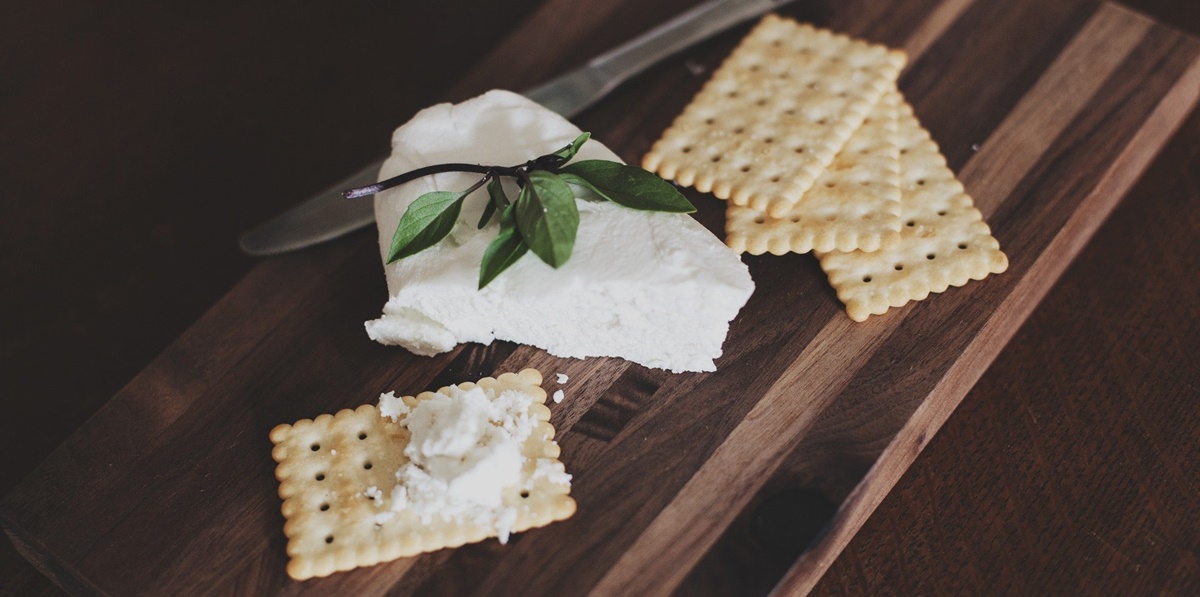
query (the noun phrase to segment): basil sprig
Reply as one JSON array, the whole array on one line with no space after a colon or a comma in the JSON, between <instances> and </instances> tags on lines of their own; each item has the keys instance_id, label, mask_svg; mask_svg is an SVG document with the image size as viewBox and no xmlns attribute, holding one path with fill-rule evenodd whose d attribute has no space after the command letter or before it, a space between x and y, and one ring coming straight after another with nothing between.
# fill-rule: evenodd
<instances>
[{"instance_id":1,"label":"basil sprig","mask_svg":"<svg viewBox=\"0 0 1200 597\"><path fill-rule=\"evenodd\" d=\"M587 160L569 163L591 136L584 132L566 147L516 166L486 166L471 164L444 164L417 169L375 184L345 191L344 196L352 198L373 194L426 175L456 171L484 174L480 180L463 192L436 191L423 194L410 204L401 218L393 237L387 260L389 264L434 246L449 234L457 221L466 197L485 185L488 198L477 227L483 229L499 214L500 231L484 252L477 287L483 288L528 252L532 252L551 267L558 268L569 260L573 251L579 223L579 214L571 184L588 189L601 198L632 209L690 214L696 209L673 185L640 168L605 160ZM500 182L502 176L515 179L520 190L515 203L508 198Z\"/></svg>"}]
</instances>

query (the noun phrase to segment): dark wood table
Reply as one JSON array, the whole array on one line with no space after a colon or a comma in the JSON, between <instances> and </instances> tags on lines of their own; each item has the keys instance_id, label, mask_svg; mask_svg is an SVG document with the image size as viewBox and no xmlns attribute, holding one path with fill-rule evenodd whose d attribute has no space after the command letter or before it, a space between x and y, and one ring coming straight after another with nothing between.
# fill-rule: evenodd
<instances>
[{"instance_id":1,"label":"dark wood table","mask_svg":"<svg viewBox=\"0 0 1200 597\"><path fill-rule=\"evenodd\" d=\"M302 14L229 2L167 8L152 4L41 3L9 8L0 23L0 178L6 187L0 211L0 279L5 280L0 325L0 494L5 493L256 263L235 250L236 234L341 177L383 150L382 136L418 108L441 99L448 86L541 6L535 1L506 3L456 2L385 7L357 1ZM1200 468L1200 273L1200 116L1197 110L1175 136L824 577L817 592L1200 593ZM58 591L0 541L0 591L26 595ZM1200 35L1200 11L1193 1L1139 0L1125 3L1180 28ZM579 13L602 26L583 44L581 57L599 52L638 32L618 15ZM549 31L519 41L552 51L558 39ZM503 65L490 65L496 85L505 85ZM554 73L522 73L535 80Z\"/></svg>"}]
</instances>

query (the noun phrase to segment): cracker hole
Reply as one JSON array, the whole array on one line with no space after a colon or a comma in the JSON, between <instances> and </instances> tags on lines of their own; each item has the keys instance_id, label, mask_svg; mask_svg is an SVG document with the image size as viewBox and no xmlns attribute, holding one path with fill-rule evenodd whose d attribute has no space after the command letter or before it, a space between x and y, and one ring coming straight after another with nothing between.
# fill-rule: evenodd
<instances>
[{"instance_id":1,"label":"cracker hole","mask_svg":"<svg viewBox=\"0 0 1200 597\"><path fill-rule=\"evenodd\" d=\"M872 279L870 276L866 276L862 278L862 281L865 283L869 283L873 280Z\"/></svg>"},{"instance_id":2,"label":"cracker hole","mask_svg":"<svg viewBox=\"0 0 1200 597\"><path fill-rule=\"evenodd\" d=\"M752 169L749 165L745 165L740 168L740 171L744 173L748 172Z\"/></svg>"},{"instance_id":3,"label":"cracker hole","mask_svg":"<svg viewBox=\"0 0 1200 597\"><path fill-rule=\"evenodd\" d=\"M871 119L869 118L865 118L863 122L864 125L869 124L871 123ZM845 95L843 94L842 94L843 96Z\"/></svg>"},{"instance_id":4,"label":"cracker hole","mask_svg":"<svg viewBox=\"0 0 1200 597\"><path fill-rule=\"evenodd\" d=\"M330 535L325 538L325 544L329 544L333 543L334 539L335 538L331 535Z\"/></svg>"},{"instance_id":5,"label":"cracker hole","mask_svg":"<svg viewBox=\"0 0 1200 597\"><path fill-rule=\"evenodd\" d=\"M358 435L358 439L361 440L365 440L367 437L367 433L361 431Z\"/></svg>"},{"instance_id":6,"label":"cracker hole","mask_svg":"<svg viewBox=\"0 0 1200 597\"><path fill-rule=\"evenodd\" d=\"M911 221L906 222L906 226L909 227L914 227L915 225L915 221L909 220Z\"/></svg>"},{"instance_id":7,"label":"cracker hole","mask_svg":"<svg viewBox=\"0 0 1200 597\"><path fill-rule=\"evenodd\" d=\"M791 218L791 222L795 223L799 223L801 219L799 216L792 216Z\"/></svg>"},{"instance_id":8,"label":"cracker hole","mask_svg":"<svg viewBox=\"0 0 1200 597\"><path fill-rule=\"evenodd\" d=\"M934 260L936 257L936 255L932 253L931 254L927 254L926 257L927 260Z\"/></svg>"},{"instance_id":9,"label":"cracker hole","mask_svg":"<svg viewBox=\"0 0 1200 597\"><path fill-rule=\"evenodd\" d=\"M939 216L944 216L948 213L944 210L940 210L942 211L938 211L937 214Z\"/></svg>"},{"instance_id":10,"label":"cracker hole","mask_svg":"<svg viewBox=\"0 0 1200 597\"><path fill-rule=\"evenodd\" d=\"M825 185L828 188L832 188L836 186L836 183L832 182L826 182Z\"/></svg>"},{"instance_id":11,"label":"cracker hole","mask_svg":"<svg viewBox=\"0 0 1200 597\"><path fill-rule=\"evenodd\" d=\"M956 246L960 249L963 250L964 250L968 248L968 245L964 243L961 243Z\"/></svg>"},{"instance_id":12,"label":"cracker hole","mask_svg":"<svg viewBox=\"0 0 1200 597\"><path fill-rule=\"evenodd\" d=\"M733 130L734 134L740 134L744 132L744 127L738 127Z\"/></svg>"},{"instance_id":13,"label":"cracker hole","mask_svg":"<svg viewBox=\"0 0 1200 597\"><path fill-rule=\"evenodd\" d=\"M786 79L790 77L790 73L788 71L784 71L780 73L779 72L778 78L782 79Z\"/></svg>"},{"instance_id":14,"label":"cracker hole","mask_svg":"<svg viewBox=\"0 0 1200 597\"><path fill-rule=\"evenodd\" d=\"M894 270L897 271L901 271L904 269L902 264L897 264L894 266Z\"/></svg>"},{"instance_id":15,"label":"cracker hole","mask_svg":"<svg viewBox=\"0 0 1200 597\"><path fill-rule=\"evenodd\" d=\"M866 180L864 180L859 183L862 186L868 186L870 185L870 181Z\"/></svg>"},{"instance_id":16,"label":"cracker hole","mask_svg":"<svg viewBox=\"0 0 1200 597\"><path fill-rule=\"evenodd\" d=\"M722 158L720 155L715 155L717 156L712 156L711 161L712 163L720 162Z\"/></svg>"},{"instance_id":17,"label":"cracker hole","mask_svg":"<svg viewBox=\"0 0 1200 597\"><path fill-rule=\"evenodd\" d=\"M366 470L370 470L373 468L373 464L369 462L367 462L363 464L363 468Z\"/></svg>"},{"instance_id":18,"label":"cracker hole","mask_svg":"<svg viewBox=\"0 0 1200 597\"><path fill-rule=\"evenodd\" d=\"M925 185L926 181L923 179L919 179L921 180L917 180L916 184L920 186L921 186Z\"/></svg>"},{"instance_id":19,"label":"cracker hole","mask_svg":"<svg viewBox=\"0 0 1200 597\"><path fill-rule=\"evenodd\" d=\"M728 97L733 98L734 98L738 97L738 93L736 90L728 93Z\"/></svg>"},{"instance_id":20,"label":"cracker hole","mask_svg":"<svg viewBox=\"0 0 1200 597\"><path fill-rule=\"evenodd\" d=\"M330 505L328 503L324 503L320 505L319 510L323 512L328 510L330 509Z\"/></svg>"},{"instance_id":21,"label":"cracker hole","mask_svg":"<svg viewBox=\"0 0 1200 597\"><path fill-rule=\"evenodd\" d=\"M775 176L770 179L770 182L775 183L777 183L781 181L781 177L777 176Z\"/></svg>"},{"instance_id":22,"label":"cracker hole","mask_svg":"<svg viewBox=\"0 0 1200 597\"><path fill-rule=\"evenodd\" d=\"M765 106L767 103L767 99L763 98L756 101L756 105L761 106Z\"/></svg>"},{"instance_id":23,"label":"cracker hole","mask_svg":"<svg viewBox=\"0 0 1200 597\"><path fill-rule=\"evenodd\" d=\"M316 481L321 481L325 480L326 477L324 473L320 473L315 476Z\"/></svg>"},{"instance_id":24,"label":"cracker hole","mask_svg":"<svg viewBox=\"0 0 1200 597\"><path fill-rule=\"evenodd\" d=\"M785 114L790 116L794 115L796 111L793 109L789 109L785 111Z\"/></svg>"},{"instance_id":25,"label":"cracker hole","mask_svg":"<svg viewBox=\"0 0 1200 597\"><path fill-rule=\"evenodd\" d=\"M820 119L817 122L818 125L825 125L827 122L828 121L824 118Z\"/></svg>"},{"instance_id":26,"label":"cracker hole","mask_svg":"<svg viewBox=\"0 0 1200 597\"><path fill-rule=\"evenodd\" d=\"M759 64L749 65L749 71L752 72L757 72L760 68Z\"/></svg>"},{"instance_id":27,"label":"cracker hole","mask_svg":"<svg viewBox=\"0 0 1200 597\"><path fill-rule=\"evenodd\" d=\"M526 490L522 490L519 494L521 498L527 498L530 496L530 492Z\"/></svg>"},{"instance_id":28,"label":"cracker hole","mask_svg":"<svg viewBox=\"0 0 1200 597\"><path fill-rule=\"evenodd\" d=\"M705 120L705 124L710 125L714 124L715 123L715 119L711 118L709 118Z\"/></svg>"},{"instance_id":29,"label":"cracker hole","mask_svg":"<svg viewBox=\"0 0 1200 597\"><path fill-rule=\"evenodd\" d=\"M681 150L682 153L689 153L693 150L692 149L689 145L689 147L683 147Z\"/></svg>"},{"instance_id":30,"label":"cracker hole","mask_svg":"<svg viewBox=\"0 0 1200 597\"><path fill-rule=\"evenodd\" d=\"M793 151L798 154L801 154L805 152L805 148L803 147L796 147Z\"/></svg>"},{"instance_id":31,"label":"cracker hole","mask_svg":"<svg viewBox=\"0 0 1200 597\"><path fill-rule=\"evenodd\" d=\"M902 149L898 152L902 155L906 154L909 151L906 149Z\"/></svg>"},{"instance_id":32,"label":"cracker hole","mask_svg":"<svg viewBox=\"0 0 1200 597\"><path fill-rule=\"evenodd\" d=\"M782 45L782 41L778 39L775 40L770 43L774 47L779 47Z\"/></svg>"},{"instance_id":33,"label":"cracker hole","mask_svg":"<svg viewBox=\"0 0 1200 597\"><path fill-rule=\"evenodd\" d=\"M763 142L767 144L770 144L774 142L774 138L770 137L768 137L764 139Z\"/></svg>"},{"instance_id":34,"label":"cracker hole","mask_svg":"<svg viewBox=\"0 0 1200 597\"><path fill-rule=\"evenodd\" d=\"M818 84L815 82L811 82L807 84L807 88L811 90L813 90L817 89Z\"/></svg>"},{"instance_id":35,"label":"cracker hole","mask_svg":"<svg viewBox=\"0 0 1200 597\"><path fill-rule=\"evenodd\" d=\"M848 97L848 93L844 91L842 92L840 92L837 94L839 98L844 98ZM866 123L865 121L864 124Z\"/></svg>"},{"instance_id":36,"label":"cracker hole","mask_svg":"<svg viewBox=\"0 0 1200 597\"><path fill-rule=\"evenodd\" d=\"M755 223L758 224L764 224L765 222L765 218L761 217L759 217L755 219Z\"/></svg>"},{"instance_id":37,"label":"cracker hole","mask_svg":"<svg viewBox=\"0 0 1200 597\"><path fill-rule=\"evenodd\" d=\"M315 452L320 450L320 445L318 444L312 444L311 446L311 450Z\"/></svg>"},{"instance_id":38,"label":"cracker hole","mask_svg":"<svg viewBox=\"0 0 1200 597\"><path fill-rule=\"evenodd\" d=\"M837 217L836 215L829 215L825 217L825 221L831 222L836 221Z\"/></svg>"}]
</instances>

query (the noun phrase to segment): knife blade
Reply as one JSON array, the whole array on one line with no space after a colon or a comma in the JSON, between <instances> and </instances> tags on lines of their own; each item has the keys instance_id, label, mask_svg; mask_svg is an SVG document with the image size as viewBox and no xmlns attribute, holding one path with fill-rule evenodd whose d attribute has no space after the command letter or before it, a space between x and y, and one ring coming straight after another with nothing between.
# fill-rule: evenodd
<instances>
[{"instance_id":1,"label":"knife blade","mask_svg":"<svg viewBox=\"0 0 1200 597\"><path fill-rule=\"evenodd\" d=\"M589 61L586 65L523 93L526 97L568 118L597 102L621 83L663 59L694 44L707 39L731 27L787 3L792 0L710 0L683 13L636 38ZM239 240L239 247L251 256L273 255L303 248L333 239L368 225L374 221L373 201L344 199L340 191L373 183L383 163L382 159L370 164L311 198L243 234Z\"/></svg>"}]
</instances>

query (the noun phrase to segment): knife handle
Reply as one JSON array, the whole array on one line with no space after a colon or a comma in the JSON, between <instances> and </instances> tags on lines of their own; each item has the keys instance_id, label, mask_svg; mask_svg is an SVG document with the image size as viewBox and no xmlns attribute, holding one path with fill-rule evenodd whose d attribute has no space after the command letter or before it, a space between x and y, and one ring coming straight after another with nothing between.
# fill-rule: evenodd
<instances>
[{"instance_id":1,"label":"knife handle","mask_svg":"<svg viewBox=\"0 0 1200 597\"><path fill-rule=\"evenodd\" d=\"M640 36L590 61L587 67L599 71L608 77L608 86L614 86L668 56L686 48L740 22L760 15L786 2L787 0L711 0L685 12Z\"/></svg>"}]
</instances>

